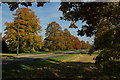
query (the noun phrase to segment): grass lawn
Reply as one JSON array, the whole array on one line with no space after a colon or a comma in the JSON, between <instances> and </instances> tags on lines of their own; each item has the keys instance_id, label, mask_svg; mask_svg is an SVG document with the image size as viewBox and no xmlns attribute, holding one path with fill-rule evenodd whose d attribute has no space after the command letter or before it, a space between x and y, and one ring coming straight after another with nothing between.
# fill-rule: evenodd
<instances>
[{"instance_id":1,"label":"grass lawn","mask_svg":"<svg viewBox=\"0 0 120 80\"><path fill-rule=\"evenodd\" d=\"M9 55L0 55L0 57L7 57Z\"/></svg>"},{"instance_id":2,"label":"grass lawn","mask_svg":"<svg viewBox=\"0 0 120 80\"><path fill-rule=\"evenodd\" d=\"M101 79L103 80L111 78L113 76L108 75L104 75L100 73L97 72L94 66L94 63L80 62L62 62L62 61L70 58L79 56L79 54L71 54L69 55L62 56L60 57L52 58L44 60L29 61L25 63L18 64L14 64L10 65L11 64L5 65L3 65L3 72L2 76L3 74L3 79L8 78L8 80L11 78L24 78L24 80L26 80L34 78L39 78L44 80L45 79L54 79L58 78L59 79L64 78L77 79L84 78L88 80L89 79L95 79L93 80ZM85 56L88 54L82 54L81 55Z\"/></svg>"},{"instance_id":3,"label":"grass lawn","mask_svg":"<svg viewBox=\"0 0 120 80\"><path fill-rule=\"evenodd\" d=\"M68 50L64 51L43 51L31 53L19 53L19 57L21 55L28 55L41 54L45 54L58 53L70 52L77 51L82 51L80 50ZM0 57L2 57L13 56L14 57L18 55L15 53L0 53Z\"/></svg>"},{"instance_id":4,"label":"grass lawn","mask_svg":"<svg viewBox=\"0 0 120 80\"><path fill-rule=\"evenodd\" d=\"M52 60L61 61L62 61L69 58L79 55L80 54L73 54L69 55L61 56L59 57L51 58Z\"/></svg>"}]
</instances>

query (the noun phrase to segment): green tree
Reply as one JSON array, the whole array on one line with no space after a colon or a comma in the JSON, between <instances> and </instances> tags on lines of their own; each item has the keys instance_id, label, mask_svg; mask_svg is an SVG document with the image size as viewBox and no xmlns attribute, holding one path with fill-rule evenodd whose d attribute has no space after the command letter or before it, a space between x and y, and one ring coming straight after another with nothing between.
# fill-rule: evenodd
<instances>
[{"instance_id":1,"label":"green tree","mask_svg":"<svg viewBox=\"0 0 120 80\"><path fill-rule=\"evenodd\" d=\"M38 47L40 50L43 45L42 38L42 36L37 35L39 34L41 30L41 26L39 24L39 20L35 14L31 9L25 8L20 8L18 9L17 9L15 14L12 15L17 16L13 19L15 20L11 23L7 22L5 23L7 27L6 26L5 32L6 30L5 34L7 35L5 35L7 38L7 42L9 43L8 46L10 51L14 51L16 52L18 48L18 44L19 46L20 53L21 52L36 52L34 51L38 50Z\"/></svg>"}]
</instances>

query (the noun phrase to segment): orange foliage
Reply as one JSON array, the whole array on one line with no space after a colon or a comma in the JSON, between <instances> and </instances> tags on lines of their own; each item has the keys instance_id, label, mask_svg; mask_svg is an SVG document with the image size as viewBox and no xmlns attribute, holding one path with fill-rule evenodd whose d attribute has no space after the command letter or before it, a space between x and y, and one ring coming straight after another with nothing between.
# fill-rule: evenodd
<instances>
[{"instance_id":1,"label":"orange foliage","mask_svg":"<svg viewBox=\"0 0 120 80\"><path fill-rule=\"evenodd\" d=\"M17 17L14 17L14 21L12 23L6 22L5 25L7 26L5 30L6 30L5 34L6 34L7 39L9 39L9 43L8 47L9 45L9 50L11 51L15 51L18 49L16 49L18 44L15 43L18 42L18 37L20 38L19 40L20 50L21 52L30 51L30 52L40 49L43 44L42 43L42 37L38 37L38 33L39 34L41 30L41 26L39 24L39 20L35 14L31 9L27 8L21 8L17 9L15 14L12 14ZM39 39L36 39L37 38Z\"/></svg>"},{"instance_id":2,"label":"orange foliage","mask_svg":"<svg viewBox=\"0 0 120 80\"><path fill-rule=\"evenodd\" d=\"M53 23L50 23L46 29L46 35L47 37L45 39L45 47L49 49L50 50L65 50L76 49L80 49L81 48L80 41L79 39L71 35L69 31L68 31L66 28L63 32L61 27L58 23L54 22L51 22Z\"/></svg>"}]
</instances>

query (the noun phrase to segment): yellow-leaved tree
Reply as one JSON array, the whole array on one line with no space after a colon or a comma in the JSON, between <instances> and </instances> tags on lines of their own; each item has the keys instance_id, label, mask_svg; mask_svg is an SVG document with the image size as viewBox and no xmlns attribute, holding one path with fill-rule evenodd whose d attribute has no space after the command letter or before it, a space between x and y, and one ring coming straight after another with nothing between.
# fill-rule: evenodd
<instances>
[{"instance_id":1,"label":"yellow-leaved tree","mask_svg":"<svg viewBox=\"0 0 120 80\"><path fill-rule=\"evenodd\" d=\"M7 26L5 30L6 31L5 34L7 35L5 35L7 38L7 40L6 40L10 51L15 52L19 50L19 52L34 52L40 50L43 45L42 36L38 35L41 31L41 26L39 24L39 19L31 9L27 8L20 8L18 9L17 9L15 14L12 14L16 17L14 17L14 21L10 23L8 22L5 23L6 27Z\"/></svg>"}]
</instances>

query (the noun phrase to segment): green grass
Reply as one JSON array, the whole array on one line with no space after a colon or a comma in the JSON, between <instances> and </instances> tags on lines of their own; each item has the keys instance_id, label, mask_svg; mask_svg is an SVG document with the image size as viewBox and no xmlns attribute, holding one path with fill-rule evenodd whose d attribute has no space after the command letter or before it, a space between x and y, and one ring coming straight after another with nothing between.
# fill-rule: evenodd
<instances>
[{"instance_id":1,"label":"green grass","mask_svg":"<svg viewBox=\"0 0 120 80\"><path fill-rule=\"evenodd\" d=\"M80 54L72 54L63 56L52 58L51 59L59 61L62 61L69 58L79 55Z\"/></svg>"},{"instance_id":2,"label":"green grass","mask_svg":"<svg viewBox=\"0 0 120 80\"><path fill-rule=\"evenodd\" d=\"M94 51L93 54L100 54L101 52L101 50L96 50L98 51Z\"/></svg>"},{"instance_id":3,"label":"green grass","mask_svg":"<svg viewBox=\"0 0 120 80\"><path fill-rule=\"evenodd\" d=\"M79 50L66 50L64 51L42 51L31 53L19 53L18 55L27 55L38 54L45 54L58 53L70 52L77 51L81 51ZM14 57L17 56L17 54L15 53L2 53L3 56L1 57L12 56ZM5 55L7 56L4 56Z\"/></svg>"},{"instance_id":4,"label":"green grass","mask_svg":"<svg viewBox=\"0 0 120 80\"><path fill-rule=\"evenodd\" d=\"M88 51L84 51L81 53L85 53L86 54L90 52Z\"/></svg>"},{"instance_id":5,"label":"green grass","mask_svg":"<svg viewBox=\"0 0 120 80\"><path fill-rule=\"evenodd\" d=\"M71 52L71 50L66 50L68 51L44 51L32 53L28 53L31 54L39 54L52 53L60 53L67 52ZM27 53L22 53L25 54Z\"/></svg>"},{"instance_id":6,"label":"green grass","mask_svg":"<svg viewBox=\"0 0 120 80\"><path fill-rule=\"evenodd\" d=\"M0 55L0 57L7 57L9 55Z\"/></svg>"}]
</instances>

